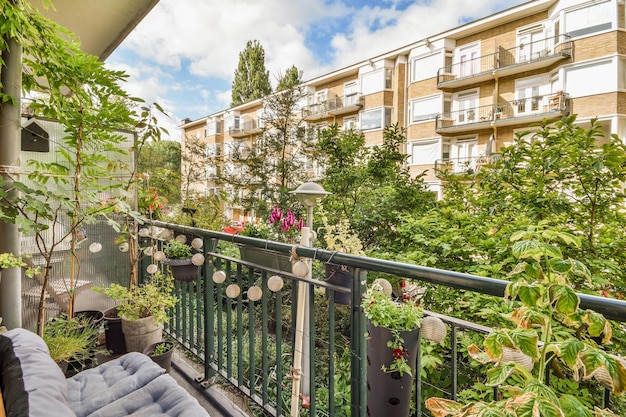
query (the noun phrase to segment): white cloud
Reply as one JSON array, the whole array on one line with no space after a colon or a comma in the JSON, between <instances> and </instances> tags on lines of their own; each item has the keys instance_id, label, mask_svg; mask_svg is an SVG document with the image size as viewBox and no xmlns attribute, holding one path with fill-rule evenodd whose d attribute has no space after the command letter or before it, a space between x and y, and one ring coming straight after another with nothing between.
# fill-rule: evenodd
<instances>
[{"instance_id":1,"label":"white cloud","mask_svg":"<svg viewBox=\"0 0 626 417\"><path fill-rule=\"evenodd\" d=\"M356 1L358 8L348 5L348 0L267 0L262 2L247 0L203 0L161 0L124 42L121 49L138 57L140 62L127 62L125 67L112 62L116 69L124 69L132 76L127 90L149 101L158 101L177 121L186 116L197 118L228 108L230 101L230 88L239 57L248 40L257 39L266 51L266 64L273 84L277 76L293 65L304 71L304 78L308 79L408 44L456 26L469 17L481 17L522 2L518 0L499 1L495 0L435 0L429 1L385 0ZM326 43L322 45L306 45L317 38Z\"/></svg>"}]
</instances>

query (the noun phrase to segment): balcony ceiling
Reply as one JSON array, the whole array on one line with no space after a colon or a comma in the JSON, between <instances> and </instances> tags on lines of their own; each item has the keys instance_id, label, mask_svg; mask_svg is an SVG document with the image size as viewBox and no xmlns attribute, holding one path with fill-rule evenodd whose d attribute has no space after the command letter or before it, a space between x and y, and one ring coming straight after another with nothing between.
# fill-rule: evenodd
<instances>
[{"instance_id":1,"label":"balcony ceiling","mask_svg":"<svg viewBox=\"0 0 626 417\"><path fill-rule=\"evenodd\" d=\"M52 0L54 8L45 9L41 0L32 0L31 4L38 9L47 17L76 34L80 40L82 50L89 54L97 56L103 61L113 52L156 4L160 0Z\"/></svg>"}]
</instances>

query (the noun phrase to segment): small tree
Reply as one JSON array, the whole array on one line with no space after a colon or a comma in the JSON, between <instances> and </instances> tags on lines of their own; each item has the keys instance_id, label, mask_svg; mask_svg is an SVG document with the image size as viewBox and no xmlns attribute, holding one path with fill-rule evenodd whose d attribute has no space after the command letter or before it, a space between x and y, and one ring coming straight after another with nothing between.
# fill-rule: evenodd
<instances>
[{"instance_id":1,"label":"small tree","mask_svg":"<svg viewBox=\"0 0 626 417\"><path fill-rule=\"evenodd\" d=\"M239 55L239 63L234 75L232 86L232 93L231 108L271 94L271 87L269 79L269 72L265 67L265 53L264 49L258 40L251 40L247 42L245 49Z\"/></svg>"}]
</instances>

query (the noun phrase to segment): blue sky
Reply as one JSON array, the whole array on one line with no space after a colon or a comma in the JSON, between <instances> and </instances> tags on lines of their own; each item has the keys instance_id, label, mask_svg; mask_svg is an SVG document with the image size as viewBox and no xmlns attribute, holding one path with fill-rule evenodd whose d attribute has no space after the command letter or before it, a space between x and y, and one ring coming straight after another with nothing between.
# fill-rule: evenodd
<instances>
[{"instance_id":1,"label":"blue sky","mask_svg":"<svg viewBox=\"0 0 626 417\"><path fill-rule=\"evenodd\" d=\"M165 108L170 117L159 122L170 131L171 140L181 140L177 127L183 118L197 119L230 107L232 79L239 57L248 40L259 40L266 52L266 65L272 82L293 64L302 72L305 80L377 55L524 2L520 0L417 0L263 0L161 0L106 62L109 67L124 70L130 75L126 90L150 102L155 101Z\"/></svg>"}]
</instances>

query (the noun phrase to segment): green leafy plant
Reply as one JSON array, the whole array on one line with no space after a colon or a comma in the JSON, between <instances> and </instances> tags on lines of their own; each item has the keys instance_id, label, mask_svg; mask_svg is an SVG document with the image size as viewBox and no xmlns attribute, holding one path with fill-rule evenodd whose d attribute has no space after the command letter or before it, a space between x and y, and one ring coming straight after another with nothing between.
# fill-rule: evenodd
<instances>
[{"instance_id":1,"label":"green leafy plant","mask_svg":"<svg viewBox=\"0 0 626 417\"><path fill-rule=\"evenodd\" d=\"M173 344L170 342L160 342L155 346L154 350L151 354L150 356L156 357L164 354L168 352L173 349Z\"/></svg>"},{"instance_id":2,"label":"green leafy plant","mask_svg":"<svg viewBox=\"0 0 626 417\"><path fill-rule=\"evenodd\" d=\"M576 260L564 258L558 244L580 246L580 239L568 233L545 229L540 226L534 226L511 235L512 254L519 262L511 274L512 281L507 287L505 299L515 301L518 305L508 317L516 327L496 329L485 338L482 349L475 345L468 346L469 355L480 363L493 365L487 372L488 386L498 386L504 397L490 402L478 401L463 404L443 398L428 398L425 406L437 417L453 416L460 417L480 416L507 417L544 416L618 416L610 410L589 406L574 395L558 391L559 383L545 383L549 368L557 368L562 375L568 374L576 381L594 378L618 395L626 391L626 360L600 348L610 342L612 335L611 325L602 315L591 310L580 310L580 301L570 282L572 278L589 280L591 276L585 265Z\"/></svg>"},{"instance_id":3,"label":"green leafy plant","mask_svg":"<svg viewBox=\"0 0 626 417\"><path fill-rule=\"evenodd\" d=\"M382 368L386 372L397 372L402 376L405 372L411 375L411 368L407 360L408 351L404 346L404 341L400 333L402 331L410 331L419 327L421 323L423 315L423 309L418 306L416 302L409 297L404 297L399 301L393 300L391 296L390 285L382 285L383 280L378 280L373 283L371 288L365 294L362 301L362 307L366 316L374 326L380 327L384 327L390 330L392 334L392 338L387 345L392 351L393 361L389 368Z\"/></svg>"},{"instance_id":4,"label":"green leafy plant","mask_svg":"<svg viewBox=\"0 0 626 417\"><path fill-rule=\"evenodd\" d=\"M93 323L86 324L77 318L69 318L67 315L63 314L48 321L46 324L43 338L47 345L53 360L58 363L71 360L82 365L89 359L93 358L95 352L98 344L99 328Z\"/></svg>"},{"instance_id":5,"label":"green leafy plant","mask_svg":"<svg viewBox=\"0 0 626 417\"><path fill-rule=\"evenodd\" d=\"M193 251L191 247L175 239L168 242L163 251L166 257L170 259L187 259L193 257Z\"/></svg>"},{"instance_id":6,"label":"green leafy plant","mask_svg":"<svg viewBox=\"0 0 626 417\"><path fill-rule=\"evenodd\" d=\"M350 223L347 218L341 218L336 224L331 224L326 214L323 210L320 210L320 218L323 224L323 239L328 250L341 252L351 254L364 256L365 254L361 240L358 235L352 231Z\"/></svg>"},{"instance_id":7,"label":"green leafy plant","mask_svg":"<svg viewBox=\"0 0 626 417\"><path fill-rule=\"evenodd\" d=\"M151 276L149 280L143 284L139 285L134 285L129 288L113 283L108 288L98 287L93 288L96 292L100 292L113 299L119 303L117 307L119 315L127 319L132 321L150 316L154 316L157 321L164 324L168 319L168 310L176 305L177 299L173 292L174 285L172 274L165 274L159 270Z\"/></svg>"}]
</instances>

